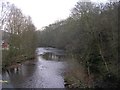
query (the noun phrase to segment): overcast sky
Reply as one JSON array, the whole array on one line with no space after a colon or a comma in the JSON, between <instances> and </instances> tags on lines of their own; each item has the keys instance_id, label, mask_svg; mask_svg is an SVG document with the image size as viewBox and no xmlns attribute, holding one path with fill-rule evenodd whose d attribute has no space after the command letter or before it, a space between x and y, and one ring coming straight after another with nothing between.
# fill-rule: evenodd
<instances>
[{"instance_id":1,"label":"overcast sky","mask_svg":"<svg viewBox=\"0 0 120 90\"><path fill-rule=\"evenodd\" d=\"M45 26L55 22L55 21L67 18L69 16L70 12L71 9L73 8L77 1L80 1L78 0L7 0L13 3L19 8L22 10L25 15L30 15L32 18L33 23L34 23L38 30L39 29L40 29ZM90 1L99 2L97 1L101 2L105 2L108 0L92 0ZM86 0L82 0L84 1Z\"/></svg>"}]
</instances>

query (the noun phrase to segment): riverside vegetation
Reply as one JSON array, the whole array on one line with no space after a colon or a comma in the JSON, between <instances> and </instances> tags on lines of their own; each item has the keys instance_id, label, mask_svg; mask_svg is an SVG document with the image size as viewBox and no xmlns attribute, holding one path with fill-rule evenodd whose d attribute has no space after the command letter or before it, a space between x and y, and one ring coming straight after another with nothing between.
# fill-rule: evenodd
<instances>
[{"instance_id":1,"label":"riverside vegetation","mask_svg":"<svg viewBox=\"0 0 120 90\"><path fill-rule=\"evenodd\" d=\"M0 26L1 24L0 29L4 29L3 33L2 34L2 39L6 42L7 42L9 46L9 50L3 49L2 52L2 67L5 68L8 66L18 63L19 63L27 59L29 60L34 58L34 55L36 47L36 35L35 31L36 29L33 23L32 22L31 18L32 17L23 15L22 11L15 6L14 4L10 4L9 2L2 2L1 4L2 6L1 11L2 9L1 13L0 22L1 20L0 24Z\"/></svg>"}]
</instances>

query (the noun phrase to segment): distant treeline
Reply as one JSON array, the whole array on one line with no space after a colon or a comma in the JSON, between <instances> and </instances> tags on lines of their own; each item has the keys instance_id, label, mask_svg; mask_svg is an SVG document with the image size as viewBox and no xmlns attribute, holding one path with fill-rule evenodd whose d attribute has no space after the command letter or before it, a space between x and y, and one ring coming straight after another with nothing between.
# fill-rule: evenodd
<instances>
[{"instance_id":1,"label":"distant treeline","mask_svg":"<svg viewBox=\"0 0 120 90\"><path fill-rule=\"evenodd\" d=\"M119 67L118 56L118 22L119 18L118 14L120 2L111 2L104 4L95 4L91 2L77 2L77 3L71 12L70 17L65 20L62 20L54 23L47 26L41 31L37 31L38 41L38 46L47 46L65 49L69 54L71 53L78 56L78 62L83 62L83 65L88 73L88 76L93 75L94 75L95 88L96 87L118 87L120 82L120 75L119 71L120 71Z\"/></svg>"}]
</instances>

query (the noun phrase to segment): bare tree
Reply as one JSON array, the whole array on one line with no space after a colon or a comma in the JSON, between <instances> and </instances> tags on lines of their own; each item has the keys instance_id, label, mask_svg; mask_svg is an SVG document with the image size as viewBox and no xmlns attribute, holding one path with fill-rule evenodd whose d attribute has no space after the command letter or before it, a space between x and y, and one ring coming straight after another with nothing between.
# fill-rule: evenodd
<instances>
[{"instance_id":1,"label":"bare tree","mask_svg":"<svg viewBox=\"0 0 120 90\"><path fill-rule=\"evenodd\" d=\"M5 24L6 24L8 15L9 14L10 4L9 2L5 2L1 1L0 4L0 29L3 29Z\"/></svg>"}]
</instances>

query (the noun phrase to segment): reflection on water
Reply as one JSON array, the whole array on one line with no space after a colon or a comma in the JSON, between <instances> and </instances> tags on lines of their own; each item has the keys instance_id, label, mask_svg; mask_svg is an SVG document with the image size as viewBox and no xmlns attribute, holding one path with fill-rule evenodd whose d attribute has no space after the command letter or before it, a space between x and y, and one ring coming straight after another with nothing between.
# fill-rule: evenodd
<instances>
[{"instance_id":1,"label":"reflection on water","mask_svg":"<svg viewBox=\"0 0 120 90\"><path fill-rule=\"evenodd\" d=\"M29 63L24 63L24 64L20 66L15 68L11 68L7 70L4 72L3 73L2 77L3 75L2 79L4 80L8 80L9 83L3 83L3 87L21 87L23 83L27 81L28 78L32 76L32 73L33 75L36 69L36 65L33 65Z\"/></svg>"},{"instance_id":2,"label":"reflection on water","mask_svg":"<svg viewBox=\"0 0 120 90\"><path fill-rule=\"evenodd\" d=\"M53 53L49 52L47 53L46 53L43 55L41 56L47 60L55 60L59 61L64 59L64 55L57 55Z\"/></svg>"},{"instance_id":3,"label":"reflection on water","mask_svg":"<svg viewBox=\"0 0 120 90\"><path fill-rule=\"evenodd\" d=\"M35 57L38 59L31 61L27 61L24 63L18 66L19 67L10 68L2 73L2 78L3 80L7 80L9 82L7 83L3 83L2 86L4 88L64 88L64 79L62 75L62 74L64 71L65 66L63 61L62 63L61 60L62 60L64 56L62 52L56 49L49 48L45 49L47 48L38 48L37 51L38 54L42 54L42 55ZM59 59L59 62L56 62L58 61ZM55 59L56 61L54 61ZM50 61L51 60L53 61Z\"/></svg>"}]
</instances>

